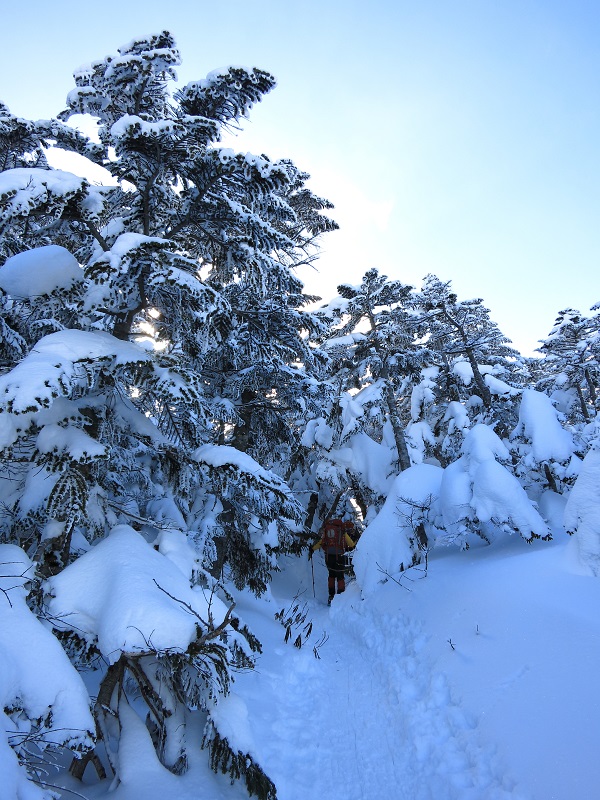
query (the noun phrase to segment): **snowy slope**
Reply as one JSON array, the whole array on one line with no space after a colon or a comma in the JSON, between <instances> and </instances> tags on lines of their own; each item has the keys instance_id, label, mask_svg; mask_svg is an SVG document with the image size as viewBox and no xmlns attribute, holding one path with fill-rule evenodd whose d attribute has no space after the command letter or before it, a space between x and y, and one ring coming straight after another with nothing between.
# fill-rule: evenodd
<instances>
[{"instance_id":1,"label":"snowy slope","mask_svg":"<svg viewBox=\"0 0 600 800\"><path fill-rule=\"evenodd\" d=\"M305 559L287 558L268 595L258 600L245 591L238 596L238 611L260 636L265 647L256 671L239 675L223 712L277 785L279 800L302 800L325 797L331 800L374 800L391 796L405 800L584 800L597 797L600 778L597 745L600 735L600 686L596 678L600 653L600 582L577 567L572 540L556 531L554 541L528 544L516 536L461 552L454 548L438 548L430 555L428 574L410 569L398 584L389 580L363 601L356 581L328 609L326 600L326 570L315 555L315 598L310 564ZM246 796L242 787L209 772L199 745L189 773L176 778L158 764L142 727L131 718L124 744L139 754L128 781L109 793L106 786L71 786L91 800L238 799ZM300 650L291 641L284 643L284 628L273 616L282 608L288 608L297 592L314 631Z\"/></svg>"},{"instance_id":2,"label":"snowy slope","mask_svg":"<svg viewBox=\"0 0 600 800\"><path fill-rule=\"evenodd\" d=\"M281 626L279 646L261 661L258 675L238 679L238 689L249 693L250 717L265 765L279 789L280 800L322 796L368 800L390 795L410 799L529 798L533 800L571 800L597 797L600 773L596 752L600 733L600 687L596 679L600 650L600 582L580 572L572 553L573 541L558 534L553 542L527 544L517 536L464 552L440 548L431 555L427 577L416 570L407 573L400 586L390 580L369 600L362 600L356 582L328 609L325 605L325 572L320 564L316 568L317 605L312 598L312 581L307 564L295 564L274 583L272 606L282 606L285 597L303 587L315 628L310 640L300 651L284 642ZM324 630L330 636L315 659L311 646ZM275 629L263 621L263 637L271 638ZM262 612L255 601L254 623Z\"/></svg>"},{"instance_id":3,"label":"snowy slope","mask_svg":"<svg viewBox=\"0 0 600 800\"><path fill-rule=\"evenodd\" d=\"M516 537L503 543L433 559L427 580L411 584L412 593L400 598L396 589L387 590L390 604L396 600L407 615L421 619L429 639L422 655L435 671L446 676L454 697L477 726L480 740L495 748L504 767L525 795L536 800L585 800L597 797L600 775L597 748L600 737L600 688L597 677L600 654L600 625L597 612L600 600L600 585L595 578L580 574L571 553L574 543L563 535L554 542L526 545ZM386 605L385 592L377 602Z\"/></svg>"}]
</instances>

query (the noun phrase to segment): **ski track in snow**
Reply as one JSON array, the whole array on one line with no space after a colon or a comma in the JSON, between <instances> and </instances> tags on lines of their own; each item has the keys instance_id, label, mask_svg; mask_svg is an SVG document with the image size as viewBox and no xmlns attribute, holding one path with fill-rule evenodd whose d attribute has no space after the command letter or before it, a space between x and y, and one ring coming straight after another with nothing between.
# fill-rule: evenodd
<instances>
[{"instance_id":1,"label":"ski track in snow","mask_svg":"<svg viewBox=\"0 0 600 800\"><path fill-rule=\"evenodd\" d=\"M445 676L425 670L422 652L426 639L418 624L400 614L386 615L370 612L352 583L345 594L336 598L331 608L307 599L308 617L313 623L313 634L300 650L283 641L284 631L280 627L281 645L275 654L259 661L258 672L240 679L256 732L257 751L261 763L277 787L278 800L304 800L308 797L351 800L374 800L389 795L404 800L523 800L509 779L502 776L491 747L481 746L475 726L451 699ZM319 659L312 650L324 630L330 638L318 649ZM278 598L280 608L290 598Z\"/></svg>"}]
</instances>

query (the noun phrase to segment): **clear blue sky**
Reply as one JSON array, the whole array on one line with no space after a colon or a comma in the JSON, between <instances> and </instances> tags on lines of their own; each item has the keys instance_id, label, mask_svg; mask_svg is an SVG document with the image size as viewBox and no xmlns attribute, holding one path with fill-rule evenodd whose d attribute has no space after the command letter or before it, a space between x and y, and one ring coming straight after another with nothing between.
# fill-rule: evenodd
<instances>
[{"instance_id":1,"label":"clear blue sky","mask_svg":"<svg viewBox=\"0 0 600 800\"><path fill-rule=\"evenodd\" d=\"M417 286L428 271L452 282L460 298L482 297L500 326L521 350L532 352L537 340L549 332L557 311L570 305L585 312L600 299L600 6L597 0L381 0L295 0L161 2L132 0L94 3L4 0L1 15L4 36L0 56L0 97L16 114L34 118L53 116L62 109L74 67L110 53L135 36L167 28L175 35L183 56L178 82L184 83L230 63L266 68L277 76L278 88L257 106L237 145L240 149L291 158L313 176L311 188L333 200L341 230L327 237L317 273L303 276L309 291L330 297L340 281L358 283L366 270L374 266L390 276Z\"/></svg>"}]
</instances>

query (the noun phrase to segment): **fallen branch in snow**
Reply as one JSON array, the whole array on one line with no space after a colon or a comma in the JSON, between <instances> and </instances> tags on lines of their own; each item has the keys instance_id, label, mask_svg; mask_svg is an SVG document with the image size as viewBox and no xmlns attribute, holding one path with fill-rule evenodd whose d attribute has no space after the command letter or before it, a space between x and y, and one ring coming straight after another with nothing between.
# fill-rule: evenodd
<instances>
[{"instance_id":1,"label":"fallen branch in snow","mask_svg":"<svg viewBox=\"0 0 600 800\"><path fill-rule=\"evenodd\" d=\"M23 579L27 581L31 580L31 578L27 578L26 573L32 568L29 565L22 573L16 575L12 574L10 575L0 575L0 580L5 579ZM0 586L0 592L5 595L11 609L13 605L8 594L8 592L13 589L22 587L22 583L17 583L13 586L9 586L7 589ZM14 561L9 561L1 563L5 565L16 563L22 564L22 562Z\"/></svg>"},{"instance_id":2,"label":"fallen branch in snow","mask_svg":"<svg viewBox=\"0 0 600 800\"><path fill-rule=\"evenodd\" d=\"M74 790L70 789L43 781L39 780L35 780L35 783L42 788L54 789L61 792L62 797L62 793L66 793L82 799L83 800L89 800L86 796Z\"/></svg>"},{"instance_id":3,"label":"fallen branch in snow","mask_svg":"<svg viewBox=\"0 0 600 800\"><path fill-rule=\"evenodd\" d=\"M162 699L153 686L151 682L137 661L131 658L127 658L127 665L139 688L142 697L155 719L158 726L160 726L166 718L172 714L171 710L166 707Z\"/></svg>"},{"instance_id":4,"label":"fallen branch in snow","mask_svg":"<svg viewBox=\"0 0 600 800\"><path fill-rule=\"evenodd\" d=\"M321 658L319 651L323 645L327 642L329 638L328 634L324 631L320 638L313 647L313 652L316 659L320 660Z\"/></svg>"},{"instance_id":5,"label":"fallen branch in snow","mask_svg":"<svg viewBox=\"0 0 600 800\"><path fill-rule=\"evenodd\" d=\"M301 649L303 642L302 636L304 635L304 641L308 639L312 632L312 621L306 622L308 614L308 607L306 603L301 607L298 599L300 594L296 594L287 610L283 608L273 616L281 623L285 629L284 641L287 643L292 635L292 629L295 628L300 631L295 639L294 645Z\"/></svg>"},{"instance_id":6,"label":"fallen branch in snow","mask_svg":"<svg viewBox=\"0 0 600 800\"><path fill-rule=\"evenodd\" d=\"M87 766L90 762L94 766L99 780L104 780L108 777L106 771L99 757L95 751L91 751L90 753L84 754L82 758L74 758L69 768L69 772L75 779L82 780Z\"/></svg>"},{"instance_id":7,"label":"fallen branch in snow","mask_svg":"<svg viewBox=\"0 0 600 800\"><path fill-rule=\"evenodd\" d=\"M425 499L420 502L412 498L400 496L398 501L411 509L410 513L402 512L400 504L396 510L396 514L403 519L403 524L412 529L414 535L414 539L408 538L412 546L416 545L418 551L424 553L425 567L425 573L427 573L428 563L428 555L431 549L428 539L425 527L425 521L429 520L429 517L434 498L430 493Z\"/></svg>"},{"instance_id":8,"label":"fallen branch in snow","mask_svg":"<svg viewBox=\"0 0 600 800\"><path fill-rule=\"evenodd\" d=\"M64 738L54 741L49 738L50 729L42 730L36 724L30 731L15 731L7 732L7 742L15 750L18 755L20 762L26 764L26 769L31 781L41 787L58 788L44 780L59 769L58 765L62 757L65 743ZM85 766L93 756L93 751L89 750L82 753L76 746L73 750L77 763L85 761ZM56 734L62 732L68 732L85 736L87 732L80 728L51 727L51 733ZM73 790L74 796L85 797ZM75 735L72 740L80 738ZM99 776L105 778L105 773Z\"/></svg>"},{"instance_id":9,"label":"fallen branch in snow","mask_svg":"<svg viewBox=\"0 0 600 800\"><path fill-rule=\"evenodd\" d=\"M203 748L208 747L210 754L210 765L215 773L229 774L232 784L235 779L243 778L249 795L255 795L262 800L277 800L277 791L275 785L249 753L241 751L232 746L226 737L220 734L213 721L209 720L202 743Z\"/></svg>"},{"instance_id":10,"label":"fallen branch in snow","mask_svg":"<svg viewBox=\"0 0 600 800\"><path fill-rule=\"evenodd\" d=\"M403 588L407 591L412 592L410 588L405 586L396 578L393 575L383 568L382 568L378 562L375 563L377 567L379 572L380 572L384 575L402 588ZM405 571L398 573L402 576L405 576Z\"/></svg>"}]
</instances>

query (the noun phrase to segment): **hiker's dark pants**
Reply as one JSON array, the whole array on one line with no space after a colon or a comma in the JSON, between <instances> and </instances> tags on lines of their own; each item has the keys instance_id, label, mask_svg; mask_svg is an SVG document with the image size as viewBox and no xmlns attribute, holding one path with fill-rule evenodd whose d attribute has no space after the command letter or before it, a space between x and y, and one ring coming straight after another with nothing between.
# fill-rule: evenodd
<instances>
[{"instance_id":1,"label":"hiker's dark pants","mask_svg":"<svg viewBox=\"0 0 600 800\"><path fill-rule=\"evenodd\" d=\"M325 557L326 565L328 569L328 590L330 598L336 594L336 579L337 581L337 594L341 593L345 591L345 558L344 554L327 553Z\"/></svg>"}]
</instances>

